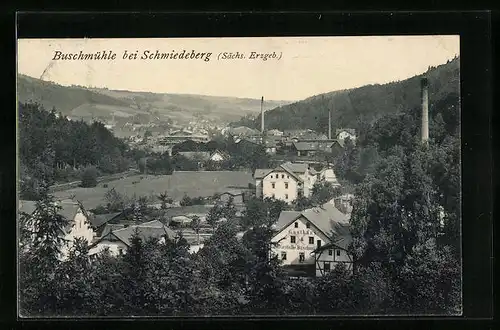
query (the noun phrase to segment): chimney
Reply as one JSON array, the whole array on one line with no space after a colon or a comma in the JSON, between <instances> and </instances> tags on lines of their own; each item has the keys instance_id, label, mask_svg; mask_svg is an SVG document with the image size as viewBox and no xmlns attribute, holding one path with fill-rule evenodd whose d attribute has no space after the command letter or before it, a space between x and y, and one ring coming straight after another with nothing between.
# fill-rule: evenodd
<instances>
[{"instance_id":1,"label":"chimney","mask_svg":"<svg viewBox=\"0 0 500 330\"><path fill-rule=\"evenodd\" d=\"M264 118L263 101L263 95L261 98L261 133L263 136L264 132L264 125L265 123Z\"/></svg>"},{"instance_id":2,"label":"chimney","mask_svg":"<svg viewBox=\"0 0 500 330\"><path fill-rule=\"evenodd\" d=\"M330 140L332 139L331 128L331 109L329 109L329 114L328 129L328 139Z\"/></svg>"},{"instance_id":3,"label":"chimney","mask_svg":"<svg viewBox=\"0 0 500 330\"><path fill-rule=\"evenodd\" d=\"M428 82L427 78L423 78L421 79L421 83L422 111L422 117L421 136L422 142L427 142L429 138L429 126L428 109L429 105L428 96Z\"/></svg>"}]
</instances>

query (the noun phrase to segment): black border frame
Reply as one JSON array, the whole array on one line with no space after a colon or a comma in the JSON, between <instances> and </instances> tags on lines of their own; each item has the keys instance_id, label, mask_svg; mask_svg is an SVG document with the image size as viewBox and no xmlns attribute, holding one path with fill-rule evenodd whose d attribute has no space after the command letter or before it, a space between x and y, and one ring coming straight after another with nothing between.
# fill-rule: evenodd
<instances>
[{"instance_id":1,"label":"black border frame","mask_svg":"<svg viewBox=\"0 0 500 330\"><path fill-rule=\"evenodd\" d=\"M248 12L144 13L36 13L32 12L18 13L16 23L18 38L51 38L168 37L295 36L359 35L450 34L460 34L462 131L462 216L464 301L462 317L419 317L416 323L428 327L446 322L454 328L466 324L478 327L477 320L489 320L493 315L492 294L493 266L493 230L492 213L493 209L492 152L492 56L491 13L483 11L421 12L277 12L255 13ZM14 222L4 221L2 235L2 294L0 314L14 321L17 316L16 270ZM245 326L273 324L289 328L295 326L306 327L360 326L409 327L414 320L402 317L382 317L308 319L291 317L271 319L267 317L258 317L259 323L247 322ZM0 174L2 219L16 218L15 197L16 158L14 121L15 111L3 111L5 129L2 133L15 144L4 148L10 167L5 167ZM212 318L216 323L207 323L208 319L176 319L161 324L176 327L192 326L197 328L223 324L234 326L247 318ZM30 327L80 326L69 320L18 320L19 324ZM86 328L91 324L108 328L110 319L88 321ZM133 326L151 325L151 319L134 320ZM15 52L9 77L15 79ZM15 35L10 35L9 41L15 45ZM119 323L132 325L129 319ZM15 96L11 106L16 106Z\"/></svg>"}]
</instances>

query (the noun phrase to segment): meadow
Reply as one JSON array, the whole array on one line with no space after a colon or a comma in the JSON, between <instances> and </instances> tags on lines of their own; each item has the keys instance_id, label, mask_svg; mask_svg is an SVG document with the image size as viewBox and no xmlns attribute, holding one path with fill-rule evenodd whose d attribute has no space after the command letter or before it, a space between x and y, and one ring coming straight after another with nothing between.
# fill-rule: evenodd
<instances>
[{"instance_id":1,"label":"meadow","mask_svg":"<svg viewBox=\"0 0 500 330\"><path fill-rule=\"evenodd\" d=\"M248 184L253 181L251 173L234 171L208 171L204 172L175 172L171 175L135 175L103 183L99 183L96 187L89 188L77 187L52 193L56 198L61 199L71 198L73 196L82 203L88 209L92 209L100 205L105 205L105 193L113 188L119 193L130 197L135 196L139 197L146 196L157 196L161 193L167 192L167 194L175 200L180 201L185 194L191 197L208 197L228 190L248 188Z\"/></svg>"}]
</instances>

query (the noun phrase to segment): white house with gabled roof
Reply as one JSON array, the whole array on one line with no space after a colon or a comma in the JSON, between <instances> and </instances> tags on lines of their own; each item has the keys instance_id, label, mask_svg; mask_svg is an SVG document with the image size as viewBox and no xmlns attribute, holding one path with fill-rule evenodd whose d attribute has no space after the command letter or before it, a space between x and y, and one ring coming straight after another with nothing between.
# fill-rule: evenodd
<instances>
[{"instance_id":1,"label":"white house with gabled roof","mask_svg":"<svg viewBox=\"0 0 500 330\"><path fill-rule=\"evenodd\" d=\"M68 220L68 225L64 228L60 228L60 235L66 242L61 248L60 260L65 260L68 256L69 252L73 245L76 238L84 238L90 246L96 234L90 220L91 218L81 203L70 200L63 200L61 201L56 201L55 204L60 207L58 214L64 217ZM37 210L37 202L33 201L19 200L18 208L19 216L24 215L28 217L32 217L36 216ZM29 225L26 223L20 223L20 225ZM36 230L33 228L28 228L28 230Z\"/></svg>"},{"instance_id":2,"label":"white house with gabled roof","mask_svg":"<svg viewBox=\"0 0 500 330\"><path fill-rule=\"evenodd\" d=\"M256 181L256 196L260 198L275 198L290 203L297 199L300 196L309 197L312 192L312 188L317 179L315 172L310 169L308 164L302 163L295 163L287 162L273 169L257 169L254 173L254 178Z\"/></svg>"},{"instance_id":3,"label":"white house with gabled roof","mask_svg":"<svg viewBox=\"0 0 500 330\"><path fill-rule=\"evenodd\" d=\"M341 212L334 206L333 202L328 202L321 206L301 211L282 211L278 220L274 227L275 234L271 241L274 245L271 252L282 261L282 265L289 267L307 267L318 276L322 276L325 271L333 270L338 262L347 262L351 260L347 252L347 248L350 242L349 217ZM336 250L341 250L340 255Z\"/></svg>"}]
</instances>

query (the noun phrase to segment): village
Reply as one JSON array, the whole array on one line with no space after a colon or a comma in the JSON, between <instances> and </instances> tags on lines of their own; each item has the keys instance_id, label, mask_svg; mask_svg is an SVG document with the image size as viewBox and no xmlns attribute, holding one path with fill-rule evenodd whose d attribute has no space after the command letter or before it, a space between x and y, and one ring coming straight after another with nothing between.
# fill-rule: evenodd
<instances>
[{"instance_id":1,"label":"village","mask_svg":"<svg viewBox=\"0 0 500 330\"><path fill-rule=\"evenodd\" d=\"M347 140L357 141L354 129L337 129L333 138L330 124L328 136L309 130L299 130L281 131L274 129L265 130L263 110L261 131L242 126L233 128L228 127L220 130L222 134L229 137L244 150L256 146L262 146L278 165L271 168L258 168L252 173L239 170L207 171L205 165L221 163L228 160L229 154L221 150L197 151L189 147L198 143L210 143L210 138L206 130L193 130L192 126L176 130L167 135L158 135L142 144L144 148L149 148L161 153L178 154L196 162L198 166L197 171L174 171L168 181L168 194L161 203L149 201L145 207L152 211L148 217L138 220L134 215L136 204L118 212L95 214L90 211L97 203L85 203L72 196L57 193L62 214L74 224L65 231L65 238L69 243L63 250L61 258L66 258L75 238L83 236L89 244L89 256L95 256L105 250L116 256L126 253L134 233L139 233L144 242L153 237L162 241L184 238L190 246L190 253L197 253L214 231L214 226L207 223L210 210L216 206L230 203L235 207L234 219L219 218L216 222L234 221L239 229L238 238L242 238L246 231L240 224L245 214L245 203L252 198L266 199L282 201L288 205L300 198L310 198L316 183L325 182L335 189L341 186L333 170L333 164L325 162L319 154L326 155L340 152ZM349 219L353 194L344 193L321 205L300 211L282 211L273 227L274 232L272 253L280 259L284 267L290 270L291 276L320 276L333 269L337 263L345 263L350 269L352 261L347 251L350 240ZM19 211L28 214L34 213L36 202L20 200ZM133 147L144 139L129 140ZM154 185L154 175L148 184Z\"/></svg>"}]
</instances>

